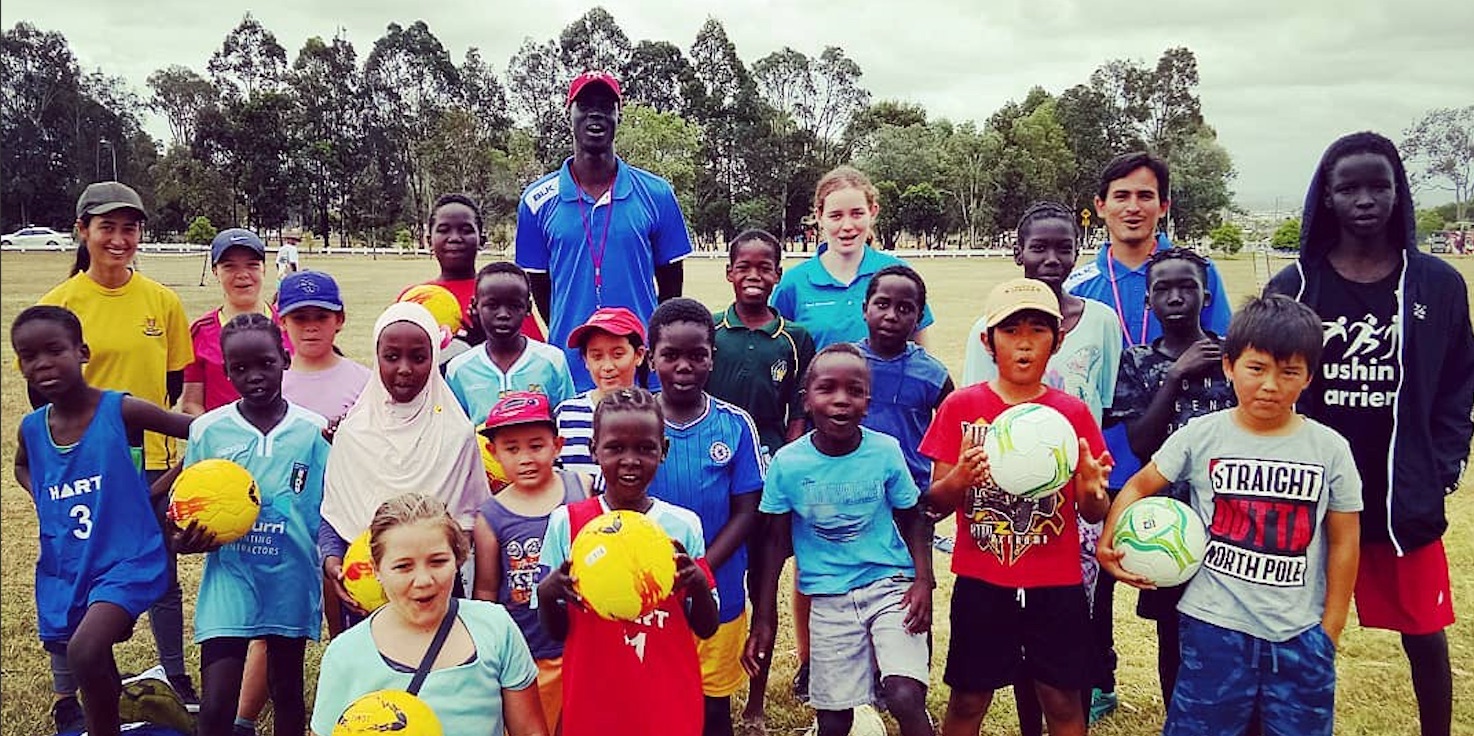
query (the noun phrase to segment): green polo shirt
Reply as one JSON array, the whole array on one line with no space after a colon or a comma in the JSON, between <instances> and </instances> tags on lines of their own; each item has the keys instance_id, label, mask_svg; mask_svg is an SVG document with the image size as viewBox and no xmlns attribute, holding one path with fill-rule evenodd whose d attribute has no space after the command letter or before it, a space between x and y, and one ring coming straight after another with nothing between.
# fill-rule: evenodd
<instances>
[{"instance_id":1,"label":"green polo shirt","mask_svg":"<svg viewBox=\"0 0 1474 736\"><path fill-rule=\"evenodd\" d=\"M745 409L755 421L765 453L770 456L783 445L788 422L803 414L801 390L803 375L815 354L813 338L803 327L780 316L770 308L773 318L759 329L749 329L743 323L732 305L727 310L713 314L716 327L714 366L707 385L708 394Z\"/></svg>"}]
</instances>

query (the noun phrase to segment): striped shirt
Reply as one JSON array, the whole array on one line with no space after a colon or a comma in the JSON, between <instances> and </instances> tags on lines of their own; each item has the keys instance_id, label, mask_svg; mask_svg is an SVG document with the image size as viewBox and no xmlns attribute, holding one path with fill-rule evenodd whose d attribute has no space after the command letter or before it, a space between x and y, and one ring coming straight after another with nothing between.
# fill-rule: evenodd
<instances>
[{"instance_id":1,"label":"striped shirt","mask_svg":"<svg viewBox=\"0 0 1474 736\"><path fill-rule=\"evenodd\" d=\"M554 416L558 435L564 439L564 445L559 454L558 460L564 470L582 473L592 478L596 489L602 488L602 472L592 455L594 404L589 392L582 392L558 404L554 412Z\"/></svg>"}]
</instances>

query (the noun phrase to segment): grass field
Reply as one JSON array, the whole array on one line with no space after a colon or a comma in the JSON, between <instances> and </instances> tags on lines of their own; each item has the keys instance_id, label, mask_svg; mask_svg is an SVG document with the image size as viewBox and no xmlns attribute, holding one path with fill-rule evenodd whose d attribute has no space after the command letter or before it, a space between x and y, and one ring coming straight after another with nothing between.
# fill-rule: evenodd
<instances>
[{"instance_id":1,"label":"grass field","mask_svg":"<svg viewBox=\"0 0 1474 736\"><path fill-rule=\"evenodd\" d=\"M46 660L37 642L32 578L36 553L36 520L32 505L12 478L13 436L27 406L23 380L14 366L14 354L7 338L0 349L0 433L0 459L5 469L0 478L0 624L0 734L20 736L49 733L50 683ZM1404 659L1395 634L1358 628L1353 621L1342 640L1337 732L1349 736L1395 736L1416 733L1415 710ZM932 349L957 376L961 372L964 340L988 287L1019 272L1007 259L936 259L915 262L927 280L936 322L928 337ZM435 276L435 264L428 256L415 259L309 256L304 259L308 267L330 271L343 287L349 318L338 345L361 362L371 355L370 330L378 311L407 284ZM1117 593L1116 616L1120 710L1093 729L1096 734L1134 736L1159 732L1163 716L1155 675L1155 642L1152 629L1134 616L1135 594ZM1449 499L1451 530L1447 541L1454 577L1454 597L1462 604L1466 618L1448 631L1455 676L1455 733L1474 736L1474 637L1467 616L1474 599L1474 502L1467 489ZM7 328L17 313L64 277L71 258L66 254L3 254L0 322ZM177 289L191 318L218 304L220 291L211 278L200 288L201 256L142 256L143 272ZM793 700L786 686L795 665L789 625L783 624L767 710L770 733L797 734L808 725L812 714ZM947 613L951 580L948 557L939 554L931 712L940 717L947 697L940 675L948 640ZM692 260L686 267L686 293L716 308L731 300L730 286L722 279L722 261ZM126 673L152 666L153 642L142 620L133 639L118 647L120 666ZM1231 294L1237 300L1259 288L1248 258L1219 262ZM988 734L1017 733L1009 694L1002 692L983 729ZM182 559L188 621L200 570L198 557ZM307 682L315 684L320 647L309 649ZM1455 262L1468 280L1474 280L1474 259ZM191 669L198 667L198 649L190 646Z\"/></svg>"}]
</instances>

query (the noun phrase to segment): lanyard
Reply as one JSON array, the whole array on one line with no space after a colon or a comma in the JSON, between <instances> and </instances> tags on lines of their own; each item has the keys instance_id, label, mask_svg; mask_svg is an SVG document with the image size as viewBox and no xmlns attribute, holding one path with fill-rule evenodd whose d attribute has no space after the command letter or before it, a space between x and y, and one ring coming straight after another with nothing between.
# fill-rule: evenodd
<instances>
[{"instance_id":1,"label":"lanyard","mask_svg":"<svg viewBox=\"0 0 1474 736\"><path fill-rule=\"evenodd\" d=\"M1114 267L1113 246L1109 246L1107 254L1107 263L1114 301L1114 306L1124 335L1129 347L1147 343L1149 310L1144 303L1142 306L1141 335L1139 342L1134 339L1127 326L1127 319L1124 312L1122 301L1117 283L1117 278ZM1151 253L1155 254L1156 248L1154 243Z\"/></svg>"},{"instance_id":2,"label":"lanyard","mask_svg":"<svg viewBox=\"0 0 1474 736\"><path fill-rule=\"evenodd\" d=\"M607 194L609 201L606 211L606 222L596 250L593 237L593 213L597 206L597 201L593 208L589 208L584 201L584 190L570 170L570 174L579 190L577 194L586 243L594 269L594 282L596 294L596 306L602 306L602 269L612 217L614 202L613 189L615 183L611 181L610 188Z\"/></svg>"}]
</instances>

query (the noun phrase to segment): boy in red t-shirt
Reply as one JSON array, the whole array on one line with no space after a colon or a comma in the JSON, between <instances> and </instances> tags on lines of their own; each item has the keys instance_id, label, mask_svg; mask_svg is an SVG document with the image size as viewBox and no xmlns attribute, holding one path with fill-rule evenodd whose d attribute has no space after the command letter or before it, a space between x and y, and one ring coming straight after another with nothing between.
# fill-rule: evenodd
<instances>
[{"instance_id":1,"label":"boy in red t-shirt","mask_svg":"<svg viewBox=\"0 0 1474 736\"><path fill-rule=\"evenodd\" d=\"M1098 426L1085 402L1041 383L1049 358L1060 345L1060 310L1057 297L1044 283L1030 279L1013 279L994 288L987 298L985 344L999 369L996 379L955 391L943 401L919 449L934 461L932 483L924 498L934 510L957 509L958 529L952 568L957 575L950 615L952 635L943 682L952 688L943 726L943 733L977 733L996 689L1012 684L1022 669L1034 680L1050 735L1083 736L1087 729L1079 689L1089 686L1090 669L1078 659L1088 648L1089 613L1080 568L1077 513L1088 522L1100 522L1110 505L1105 490L1112 463ZM993 484L977 429L1013 405L1027 402L1042 404L1057 410L1070 421L1081 441L1080 460L1074 478L1056 494L1032 501L1006 493Z\"/></svg>"}]
</instances>

